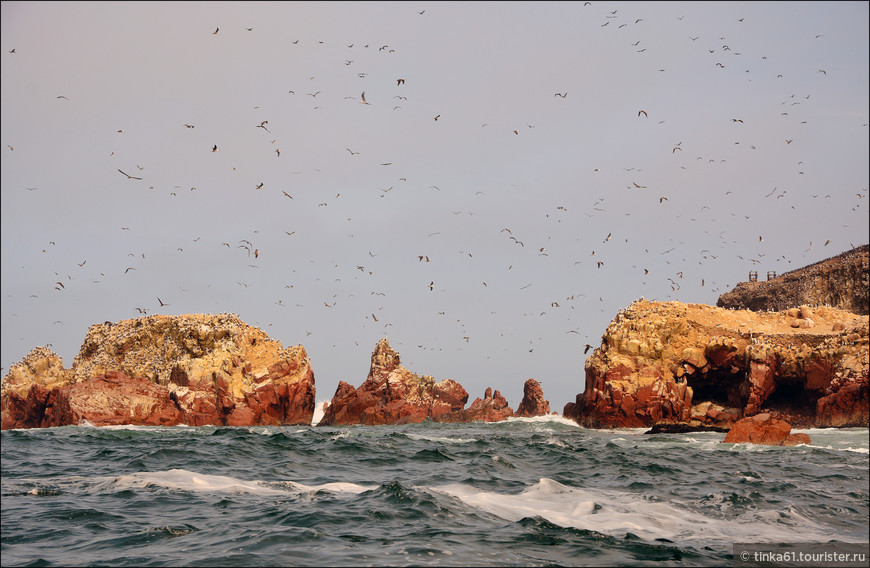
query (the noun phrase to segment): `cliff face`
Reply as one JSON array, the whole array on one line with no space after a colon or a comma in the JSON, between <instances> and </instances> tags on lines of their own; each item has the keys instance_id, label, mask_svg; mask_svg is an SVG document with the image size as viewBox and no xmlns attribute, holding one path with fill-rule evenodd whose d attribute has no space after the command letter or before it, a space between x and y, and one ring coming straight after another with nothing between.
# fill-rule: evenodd
<instances>
[{"instance_id":1,"label":"cliff face","mask_svg":"<svg viewBox=\"0 0 870 568\"><path fill-rule=\"evenodd\" d=\"M779 311L802 305L825 305L863 315L870 315L870 277L867 272L870 267L870 245L864 245L818 263L780 275L768 281L741 282L731 291L721 295L716 305L724 308Z\"/></svg>"},{"instance_id":2,"label":"cliff face","mask_svg":"<svg viewBox=\"0 0 870 568\"><path fill-rule=\"evenodd\" d=\"M619 313L606 330L600 347L585 361L586 388L562 413L587 427L645 427L662 422L731 427L738 419L766 412L799 427L868 426L868 317L833 308L799 308L778 312L756 312L674 302L652 302L640 300Z\"/></svg>"},{"instance_id":3,"label":"cliff face","mask_svg":"<svg viewBox=\"0 0 870 568\"><path fill-rule=\"evenodd\" d=\"M263 331L245 324L233 314L207 315L155 316L91 326L71 369L64 369L59 357L45 348L37 348L13 366L3 380L0 395L3 429L77 424L85 420L93 424L236 425L271 424L310 424L315 404L314 376L304 347L296 346L284 349L279 342L270 340Z\"/></svg>"}]
</instances>

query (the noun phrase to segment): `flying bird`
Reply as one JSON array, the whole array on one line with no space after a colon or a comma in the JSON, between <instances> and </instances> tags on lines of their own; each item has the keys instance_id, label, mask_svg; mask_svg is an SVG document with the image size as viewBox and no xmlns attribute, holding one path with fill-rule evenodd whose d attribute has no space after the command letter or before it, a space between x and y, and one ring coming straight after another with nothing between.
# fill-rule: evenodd
<instances>
[{"instance_id":1,"label":"flying bird","mask_svg":"<svg viewBox=\"0 0 870 568\"><path fill-rule=\"evenodd\" d=\"M212 152L217 152L218 150L218 149L217 145L214 145L212 149Z\"/></svg>"},{"instance_id":2,"label":"flying bird","mask_svg":"<svg viewBox=\"0 0 870 568\"><path fill-rule=\"evenodd\" d=\"M584 353L585 355L593 346L589 344L585 344Z\"/></svg>"},{"instance_id":3,"label":"flying bird","mask_svg":"<svg viewBox=\"0 0 870 568\"><path fill-rule=\"evenodd\" d=\"M217 35L219 32L219 28L216 28L216 29L213 33L212 35Z\"/></svg>"},{"instance_id":4,"label":"flying bird","mask_svg":"<svg viewBox=\"0 0 870 568\"><path fill-rule=\"evenodd\" d=\"M559 93L558 92L554 94L554 96L558 96L564 99L567 95L567 92L563 93L565 94Z\"/></svg>"},{"instance_id":5,"label":"flying bird","mask_svg":"<svg viewBox=\"0 0 870 568\"><path fill-rule=\"evenodd\" d=\"M648 186L643 186L638 184L634 182L632 182L635 187L638 188L645 188Z\"/></svg>"},{"instance_id":6,"label":"flying bird","mask_svg":"<svg viewBox=\"0 0 870 568\"><path fill-rule=\"evenodd\" d=\"M436 121L440 118L441 115L440 114L435 117L434 118L435 122Z\"/></svg>"},{"instance_id":7,"label":"flying bird","mask_svg":"<svg viewBox=\"0 0 870 568\"><path fill-rule=\"evenodd\" d=\"M363 91L361 95L361 104L369 104L371 103L367 103L365 99L365 92Z\"/></svg>"},{"instance_id":8,"label":"flying bird","mask_svg":"<svg viewBox=\"0 0 870 568\"><path fill-rule=\"evenodd\" d=\"M129 179L143 180L141 179L143 178L132 176L126 173L119 169L117 170L124 175Z\"/></svg>"},{"instance_id":9,"label":"flying bird","mask_svg":"<svg viewBox=\"0 0 870 568\"><path fill-rule=\"evenodd\" d=\"M290 194L285 191L282 190L282 193L287 197L291 199L293 199L293 198Z\"/></svg>"},{"instance_id":10,"label":"flying bird","mask_svg":"<svg viewBox=\"0 0 870 568\"><path fill-rule=\"evenodd\" d=\"M405 79L401 78L397 79L397 86L405 83Z\"/></svg>"},{"instance_id":11,"label":"flying bird","mask_svg":"<svg viewBox=\"0 0 870 568\"><path fill-rule=\"evenodd\" d=\"M264 125L268 124L268 120L264 120L266 121L262 121L257 127L262 128L268 132L270 132L266 126Z\"/></svg>"},{"instance_id":12,"label":"flying bird","mask_svg":"<svg viewBox=\"0 0 870 568\"><path fill-rule=\"evenodd\" d=\"M639 110L638 113L638 117L642 116L640 115L642 114L646 117L648 118L648 115L646 111L644 110Z\"/></svg>"},{"instance_id":13,"label":"flying bird","mask_svg":"<svg viewBox=\"0 0 870 568\"><path fill-rule=\"evenodd\" d=\"M168 306L168 304L164 303L158 296L157 298L159 303L161 307Z\"/></svg>"}]
</instances>

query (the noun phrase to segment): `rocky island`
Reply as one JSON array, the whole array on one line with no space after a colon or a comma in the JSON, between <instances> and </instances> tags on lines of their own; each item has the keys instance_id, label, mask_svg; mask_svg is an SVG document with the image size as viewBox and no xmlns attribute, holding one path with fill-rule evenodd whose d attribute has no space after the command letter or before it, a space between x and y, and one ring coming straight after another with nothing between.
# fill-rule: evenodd
<instances>
[{"instance_id":1,"label":"rocky island","mask_svg":"<svg viewBox=\"0 0 870 568\"><path fill-rule=\"evenodd\" d=\"M92 325L71 369L64 369L59 356L44 347L35 348L4 377L0 394L2 429L73 425L85 422L95 425L249 425L310 424L315 406L314 376L305 349L299 345L285 349L261 330L246 324L233 314L210 315L154 316Z\"/></svg>"},{"instance_id":2,"label":"rocky island","mask_svg":"<svg viewBox=\"0 0 870 568\"><path fill-rule=\"evenodd\" d=\"M483 399L476 398L468 409L463 408L470 395L461 385L452 379L446 379L436 383L433 377L426 375L419 376L401 365L399 354L390 346L387 339L381 339L377 344L371 358L370 370L366 380L356 389L342 380L319 425L367 424L372 425L416 423L427 419L438 422L496 422L515 416L538 416L549 413L549 403L544 399L539 383L534 379L527 379L524 388L524 397L519 407L521 411L515 414L499 391L487 388Z\"/></svg>"},{"instance_id":3,"label":"rocky island","mask_svg":"<svg viewBox=\"0 0 870 568\"><path fill-rule=\"evenodd\" d=\"M638 300L618 313L585 363L585 389L563 408L563 415L588 428L654 427L656 432L715 430L745 437L794 444L802 436L789 434L790 427L867 427L870 422L870 395L868 389L868 245L764 282L742 283L719 298L718 306ZM89 423L95 425L311 425L315 404L314 374L303 345L286 348L232 314L190 315L156 316L92 325L70 370L47 347L38 347L11 368L0 386L1 429L45 427ZM373 349L368 377L358 388L341 380L319 426L401 424L421 422L492 422L514 417L542 416L551 412L538 380L527 379L522 400L515 413L499 391L489 388L466 409L469 393L455 380L415 374L402 366L399 354L382 338Z\"/></svg>"},{"instance_id":4,"label":"rocky island","mask_svg":"<svg viewBox=\"0 0 870 568\"><path fill-rule=\"evenodd\" d=\"M868 317L829 307L801 307L779 312L759 312L727 309L705 305L639 300L620 312L604 333L601 344L585 363L586 389L564 408L563 414L589 428L646 427L661 423L682 423L730 428L737 420L765 412L798 427L868 426Z\"/></svg>"}]
</instances>

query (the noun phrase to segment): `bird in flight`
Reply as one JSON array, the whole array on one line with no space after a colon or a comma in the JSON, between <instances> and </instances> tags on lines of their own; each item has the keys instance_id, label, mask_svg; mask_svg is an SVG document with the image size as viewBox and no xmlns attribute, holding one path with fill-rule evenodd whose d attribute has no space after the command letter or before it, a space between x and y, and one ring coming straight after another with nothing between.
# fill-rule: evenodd
<instances>
[{"instance_id":1,"label":"bird in flight","mask_svg":"<svg viewBox=\"0 0 870 568\"><path fill-rule=\"evenodd\" d=\"M55 98L61 99L64 99L69 100L68 97L62 95Z\"/></svg>"},{"instance_id":2,"label":"bird in flight","mask_svg":"<svg viewBox=\"0 0 870 568\"><path fill-rule=\"evenodd\" d=\"M397 86L405 83L405 79L404 78L401 78L397 79Z\"/></svg>"},{"instance_id":3,"label":"bird in flight","mask_svg":"<svg viewBox=\"0 0 870 568\"><path fill-rule=\"evenodd\" d=\"M558 92L554 94L554 96L558 96L564 99L567 95L567 92L563 93L565 94L559 93Z\"/></svg>"},{"instance_id":4,"label":"bird in flight","mask_svg":"<svg viewBox=\"0 0 870 568\"><path fill-rule=\"evenodd\" d=\"M642 114L646 117L648 118L648 115L646 111L644 110L639 110L638 113L638 117L642 116L640 115Z\"/></svg>"},{"instance_id":5,"label":"bird in flight","mask_svg":"<svg viewBox=\"0 0 870 568\"><path fill-rule=\"evenodd\" d=\"M635 187L638 188L645 188L648 186L643 186L638 184L634 182L632 182Z\"/></svg>"},{"instance_id":6,"label":"bird in flight","mask_svg":"<svg viewBox=\"0 0 870 568\"><path fill-rule=\"evenodd\" d=\"M593 346L589 344L585 344L584 354L586 354Z\"/></svg>"},{"instance_id":7,"label":"bird in flight","mask_svg":"<svg viewBox=\"0 0 870 568\"><path fill-rule=\"evenodd\" d=\"M434 118L435 122L436 121L440 118L441 115L440 114L435 117Z\"/></svg>"},{"instance_id":8,"label":"bird in flight","mask_svg":"<svg viewBox=\"0 0 870 568\"><path fill-rule=\"evenodd\" d=\"M214 145L212 149L212 152L217 152L218 150L218 149L217 145Z\"/></svg>"},{"instance_id":9,"label":"bird in flight","mask_svg":"<svg viewBox=\"0 0 870 568\"><path fill-rule=\"evenodd\" d=\"M350 155L355 155L359 154L359 152L355 152L348 148L345 148L352 154Z\"/></svg>"},{"instance_id":10,"label":"bird in flight","mask_svg":"<svg viewBox=\"0 0 870 568\"><path fill-rule=\"evenodd\" d=\"M361 94L361 99L360 103L363 104L369 104L365 99L365 94L364 90Z\"/></svg>"},{"instance_id":11,"label":"bird in flight","mask_svg":"<svg viewBox=\"0 0 870 568\"><path fill-rule=\"evenodd\" d=\"M129 179L143 180L141 179L143 178L132 176L126 173L119 169L117 170L124 175Z\"/></svg>"},{"instance_id":12,"label":"bird in flight","mask_svg":"<svg viewBox=\"0 0 870 568\"><path fill-rule=\"evenodd\" d=\"M212 35L217 35L219 32L219 26L213 33Z\"/></svg>"},{"instance_id":13,"label":"bird in flight","mask_svg":"<svg viewBox=\"0 0 870 568\"><path fill-rule=\"evenodd\" d=\"M282 193L287 197L291 199L293 199L293 198L290 194L285 191L282 190Z\"/></svg>"},{"instance_id":14,"label":"bird in flight","mask_svg":"<svg viewBox=\"0 0 870 568\"><path fill-rule=\"evenodd\" d=\"M159 303L161 307L167 306L169 305L161 301L159 297L157 297Z\"/></svg>"},{"instance_id":15,"label":"bird in flight","mask_svg":"<svg viewBox=\"0 0 870 568\"><path fill-rule=\"evenodd\" d=\"M268 132L270 132L266 126L264 125L268 124L268 120L264 120L266 121L262 121L257 127L262 128Z\"/></svg>"}]
</instances>

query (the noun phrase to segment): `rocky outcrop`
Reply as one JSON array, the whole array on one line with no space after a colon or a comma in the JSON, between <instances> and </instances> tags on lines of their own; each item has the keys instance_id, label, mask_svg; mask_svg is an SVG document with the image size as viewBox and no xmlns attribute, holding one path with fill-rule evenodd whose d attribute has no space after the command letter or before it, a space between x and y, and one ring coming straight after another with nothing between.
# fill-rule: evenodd
<instances>
[{"instance_id":1,"label":"rocky outcrop","mask_svg":"<svg viewBox=\"0 0 870 568\"><path fill-rule=\"evenodd\" d=\"M779 446L793 446L801 444L810 444L810 436L804 433L791 434L791 425L785 421L774 418L771 414L765 413L739 420L727 433L722 443L749 443Z\"/></svg>"},{"instance_id":2,"label":"rocky outcrop","mask_svg":"<svg viewBox=\"0 0 870 568\"><path fill-rule=\"evenodd\" d=\"M720 296L717 302L718 307L759 311L781 311L802 305L817 305L830 306L862 315L870 315L870 248L869 244L849 250L836 256L796 270L788 272L770 280L742 282L736 285L734 289Z\"/></svg>"},{"instance_id":3,"label":"rocky outcrop","mask_svg":"<svg viewBox=\"0 0 870 568\"><path fill-rule=\"evenodd\" d=\"M391 348L387 339L380 339L372 353L370 370L366 380L358 389L343 381L340 382L335 394L318 425L323 426L354 424L377 425L414 423L429 419L436 420L444 414L462 410L468 398L468 394L460 384L450 378L436 383L433 377L425 375L420 376L402 367L399 354Z\"/></svg>"},{"instance_id":4,"label":"rocky outcrop","mask_svg":"<svg viewBox=\"0 0 870 568\"><path fill-rule=\"evenodd\" d=\"M314 376L305 349L300 345L285 349L261 330L247 325L232 314L157 316L92 325L71 369L64 369L59 357L45 348L37 348L13 366L3 380L0 401L3 429L55 426L88 422L95 425L121 424L204 425L257 425L310 424L315 406Z\"/></svg>"},{"instance_id":5,"label":"rocky outcrop","mask_svg":"<svg viewBox=\"0 0 870 568\"><path fill-rule=\"evenodd\" d=\"M485 391L484 398L476 398L468 409L459 410L443 414L434 420L440 422L461 423L468 423L477 421L486 422L499 422L515 415L509 406L507 401L498 390L493 391L489 386Z\"/></svg>"},{"instance_id":6,"label":"rocky outcrop","mask_svg":"<svg viewBox=\"0 0 870 568\"><path fill-rule=\"evenodd\" d=\"M516 417L533 417L546 415L550 413L549 401L544 399L543 392L540 383L536 380L530 377L524 384L523 398L515 414Z\"/></svg>"},{"instance_id":7,"label":"rocky outcrop","mask_svg":"<svg viewBox=\"0 0 870 568\"><path fill-rule=\"evenodd\" d=\"M768 412L799 427L868 426L868 317L829 307L776 312L735 311L706 305L639 300L620 312L604 333L601 346L585 361L586 390L564 408L563 415L591 428L648 427L658 423L682 423L730 428L739 419ZM795 321L812 319L813 325L792 325Z\"/></svg>"}]
</instances>

